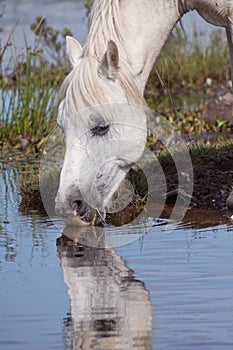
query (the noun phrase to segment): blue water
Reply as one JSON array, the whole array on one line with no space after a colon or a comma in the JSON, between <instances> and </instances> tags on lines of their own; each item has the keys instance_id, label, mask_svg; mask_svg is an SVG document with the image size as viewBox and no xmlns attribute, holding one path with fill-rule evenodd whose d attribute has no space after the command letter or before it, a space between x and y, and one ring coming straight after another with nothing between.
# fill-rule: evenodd
<instances>
[{"instance_id":1,"label":"blue water","mask_svg":"<svg viewBox=\"0 0 233 350\"><path fill-rule=\"evenodd\" d=\"M6 350L77 349L199 349L209 350L232 349L233 345L233 226L227 218L213 220L211 225L205 225L196 218L198 226L208 226L201 228L195 228L193 223L180 224L174 231L170 232L162 225L153 228L145 235L131 244L114 249L102 250L83 246L70 240L62 235L47 217L35 211L23 212L19 192L22 174L11 168L1 166L0 171L0 349Z\"/></svg>"},{"instance_id":2,"label":"blue water","mask_svg":"<svg viewBox=\"0 0 233 350\"><path fill-rule=\"evenodd\" d=\"M210 227L202 230L186 230L181 228L168 235L163 231L148 234L145 238L141 254L136 254L134 245L118 251L126 258L129 265L133 267L138 277L143 279L150 293L150 297L153 303L154 313L152 337L154 345L153 349L232 349L233 345L233 256L233 228L221 225L214 228Z\"/></svg>"}]
</instances>

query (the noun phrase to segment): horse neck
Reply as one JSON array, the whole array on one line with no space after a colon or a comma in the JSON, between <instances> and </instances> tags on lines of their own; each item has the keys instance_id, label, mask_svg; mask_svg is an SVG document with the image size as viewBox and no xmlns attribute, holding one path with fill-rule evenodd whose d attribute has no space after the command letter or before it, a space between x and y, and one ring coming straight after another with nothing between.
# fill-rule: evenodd
<instances>
[{"instance_id":1,"label":"horse neck","mask_svg":"<svg viewBox=\"0 0 233 350\"><path fill-rule=\"evenodd\" d=\"M99 62L103 57L106 48L108 40L114 40L116 43L120 52L120 64L133 78L140 92L143 94L146 83L152 67L174 26L184 13L193 8L196 0L112 0L95 0L92 9L89 34L84 49L84 55L96 58Z\"/></svg>"},{"instance_id":2,"label":"horse neck","mask_svg":"<svg viewBox=\"0 0 233 350\"><path fill-rule=\"evenodd\" d=\"M121 0L121 12L125 45L127 53L128 61L132 69L135 81L141 93L143 93L152 67L168 37L176 23L181 18L183 14L193 8L193 0L188 1L180 0L152 0L144 0L142 5L142 0L136 0L132 1L126 0Z\"/></svg>"}]
</instances>

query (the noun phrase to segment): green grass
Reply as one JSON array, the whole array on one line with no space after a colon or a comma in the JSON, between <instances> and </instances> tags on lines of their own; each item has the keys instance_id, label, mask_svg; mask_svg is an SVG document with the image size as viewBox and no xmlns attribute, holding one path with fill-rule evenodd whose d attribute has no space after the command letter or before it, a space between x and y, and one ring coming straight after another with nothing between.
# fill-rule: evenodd
<instances>
[{"instance_id":1,"label":"green grass","mask_svg":"<svg viewBox=\"0 0 233 350\"><path fill-rule=\"evenodd\" d=\"M205 102L211 98L217 98L217 90L221 89L226 92L230 91L229 83L230 79L230 61L226 36L224 32L220 30L213 31L208 45L203 47L200 35L196 34L194 43L189 43L183 32L177 28L176 36L170 36L152 70L148 82L145 95L149 107L166 116L180 134L200 134L204 132L217 132L225 130L231 131L232 127L224 119L224 115L219 115L214 122L210 123L209 121L202 118L203 109ZM208 86L207 81L210 77L212 86Z\"/></svg>"},{"instance_id":2,"label":"green grass","mask_svg":"<svg viewBox=\"0 0 233 350\"><path fill-rule=\"evenodd\" d=\"M37 37L33 47L27 46L19 52L17 49L12 47L9 42L7 46L1 49L0 73L0 149L16 147L17 148L24 148L25 143L31 146L31 150L39 152L45 142L51 128L54 124L55 118L56 94L67 72L67 67L64 63L65 59L64 53L61 54L62 48L62 44L58 38L59 32L53 31L41 18L37 18L36 22L33 28ZM43 27L40 33L39 28L40 24ZM63 34L63 41L66 34L67 32ZM6 56L9 62L4 61ZM44 49L41 49L42 45ZM11 67L6 69L5 67Z\"/></svg>"},{"instance_id":3,"label":"green grass","mask_svg":"<svg viewBox=\"0 0 233 350\"><path fill-rule=\"evenodd\" d=\"M227 41L225 33L221 30L216 30L211 33L209 45L205 46L202 44L201 35L196 33L194 36L194 42L190 43L185 36L181 29L176 29L175 34L169 37L151 73L149 82L153 83L158 88L173 88L194 87L204 85L207 78L211 78L216 83L225 83L230 80L230 62Z\"/></svg>"},{"instance_id":4,"label":"green grass","mask_svg":"<svg viewBox=\"0 0 233 350\"><path fill-rule=\"evenodd\" d=\"M169 91L172 95L174 89L177 93L177 89L179 89L183 95L185 89L189 93L193 93L193 90L203 90L206 86L206 79L211 77L213 84L218 85L227 84L230 79L230 62L227 41L225 33L221 30L216 30L212 32L208 46L203 46L200 34L196 33L194 42L190 43L180 29L176 29L175 35L171 35L168 39L160 55L151 72L148 83L149 87L152 85L156 92L169 96ZM174 100L177 96L172 96ZM160 100L158 98L157 107ZM162 95L161 99L165 99Z\"/></svg>"},{"instance_id":5,"label":"green grass","mask_svg":"<svg viewBox=\"0 0 233 350\"><path fill-rule=\"evenodd\" d=\"M57 71L53 66L49 64L40 56L34 56L29 48L26 52L26 58L17 64L14 76L11 82L4 78L0 80L1 98L1 108L0 137L1 143L9 143L13 146L17 145L24 139L35 144L43 144L43 140L47 135L50 129L54 117L55 95L61 80L64 75L62 71ZM37 63L39 60L39 66Z\"/></svg>"}]
</instances>

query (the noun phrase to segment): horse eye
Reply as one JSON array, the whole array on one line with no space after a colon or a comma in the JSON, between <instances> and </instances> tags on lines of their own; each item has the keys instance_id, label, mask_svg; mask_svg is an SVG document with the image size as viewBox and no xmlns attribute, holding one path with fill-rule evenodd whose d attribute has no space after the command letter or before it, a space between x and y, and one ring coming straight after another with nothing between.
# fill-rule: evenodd
<instances>
[{"instance_id":1,"label":"horse eye","mask_svg":"<svg viewBox=\"0 0 233 350\"><path fill-rule=\"evenodd\" d=\"M92 128L91 129L91 134L94 136L101 136L105 135L108 131L110 126L108 124L104 124L102 125L98 125Z\"/></svg>"}]
</instances>

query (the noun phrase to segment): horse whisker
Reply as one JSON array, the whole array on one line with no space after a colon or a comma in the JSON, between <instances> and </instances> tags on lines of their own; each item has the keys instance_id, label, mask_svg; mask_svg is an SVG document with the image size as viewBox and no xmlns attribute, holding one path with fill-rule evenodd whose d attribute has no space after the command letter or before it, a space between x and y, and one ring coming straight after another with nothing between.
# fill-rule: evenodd
<instances>
[{"instance_id":1,"label":"horse whisker","mask_svg":"<svg viewBox=\"0 0 233 350\"><path fill-rule=\"evenodd\" d=\"M97 217L97 212L96 210L93 218L91 222L91 225L94 226L95 226L96 221Z\"/></svg>"},{"instance_id":2,"label":"horse whisker","mask_svg":"<svg viewBox=\"0 0 233 350\"><path fill-rule=\"evenodd\" d=\"M103 222L105 225L106 223L106 222L104 218L98 208L96 208L96 212L100 215L99 216Z\"/></svg>"}]
</instances>

